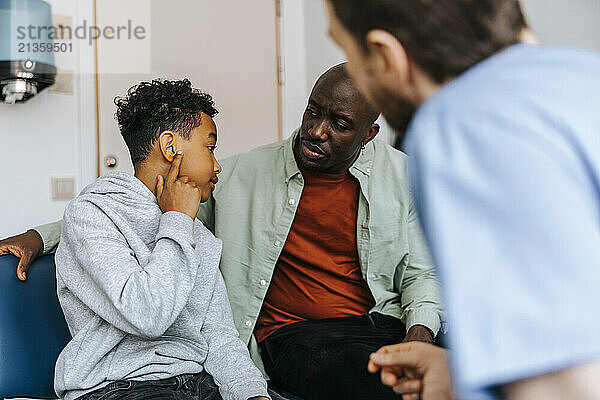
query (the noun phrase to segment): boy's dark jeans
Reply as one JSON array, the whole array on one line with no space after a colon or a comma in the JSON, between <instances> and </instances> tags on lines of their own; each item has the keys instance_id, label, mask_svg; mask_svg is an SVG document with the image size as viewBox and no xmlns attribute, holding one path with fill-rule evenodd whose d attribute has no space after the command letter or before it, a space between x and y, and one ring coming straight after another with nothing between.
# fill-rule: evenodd
<instances>
[{"instance_id":1,"label":"boy's dark jeans","mask_svg":"<svg viewBox=\"0 0 600 400\"><path fill-rule=\"evenodd\" d=\"M222 398L219 393L218 388L209 374L203 371L197 374L182 375L175 377L162 380L150 381L133 381L129 380L113 382L103 388L87 394L78 398L77 400L120 400L122 399L133 400L153 399L152 400L172 399L195 400L199 399L214 400L221 400Z\"/></svg>"},{"instance_id":2,"label":"boy's dark jeans","mask_svg":"<svg viewBox=\"0 0 600 400\"><path fill-rule=\"evenodd\" d=\"M110 384L103 388L80 397L76 400L187 400L222 400L219 390L212 377L204 371L197 374L182 375L172 378L155 381L118 381ZM269 394L273 400L285 400L284 398L269 390Z\"/></svg>"},{"instance_id":3,"label":"boy's dark jeans","mask_svg":"<svg viewBox=\"0 0 600 400\"><path fill-rule=\"evenodd\" d=\"M367 371L369 355L385 345L400 343L406 335L406 327L399 319L376 313L368 315L298 322L283 327L260 343L261 355L267 372L275 384L284 389L308 400L333 399L357 400L400 399L391 389L381 383L379 374L372 374Z\"/></svg>"}]
</instances>

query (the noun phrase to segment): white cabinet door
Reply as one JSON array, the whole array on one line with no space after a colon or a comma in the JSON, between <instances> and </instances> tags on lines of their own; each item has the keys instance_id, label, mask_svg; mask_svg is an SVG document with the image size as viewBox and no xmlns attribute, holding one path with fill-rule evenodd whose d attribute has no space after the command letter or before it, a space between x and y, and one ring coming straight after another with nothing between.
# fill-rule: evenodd
<instances>
[{"instance_id":1,"label":"white cabinet door","mask_svg":"<svg viewBox=\"0 0 600 400\"><path fill-rule=\"evenodd\" d=\"M100 174L113 170L132 171L129 155L114 119L115 107L113 101L115 96L124 95L129 87L143 80L155 78L174 79L189 78L194 86L211 94L220 113L216 120L219 132L217 157L221 158L275 141L280 137L278 102L276 0L97 0L97 24L100 28L126 26L130 20L133 28L140 25L144 28L146 40L128 39L126 31L121 32L122 38L109 40L105 38L98 39L99 126L100 130L99 146ZM105 163L106 158L114 157L117 161L116 167L108 168Z\"/></svg>"}]
</instances>

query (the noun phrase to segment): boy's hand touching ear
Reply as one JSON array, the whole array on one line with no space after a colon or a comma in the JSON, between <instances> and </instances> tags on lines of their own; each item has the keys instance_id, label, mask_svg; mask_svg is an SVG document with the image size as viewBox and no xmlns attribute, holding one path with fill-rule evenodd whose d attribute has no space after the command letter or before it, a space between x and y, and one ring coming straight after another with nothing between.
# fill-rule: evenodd
<instances>
[{"instance_id":1,"label":"boy's hand touching ear","mask_svg":"<svg viewBox=\"0 0 600 400\"><path fill-rule=\"evenodd\" d=\"M156 191L158 203L163 213L170 211L175 211L183 213L195 219L198 212L201 201L201 190L186 176L179 176L181 164L183 156L181 152L178 152L175 157L166 176L159 175L157 178L157 184Z\"/></svg>"}]
</instances>

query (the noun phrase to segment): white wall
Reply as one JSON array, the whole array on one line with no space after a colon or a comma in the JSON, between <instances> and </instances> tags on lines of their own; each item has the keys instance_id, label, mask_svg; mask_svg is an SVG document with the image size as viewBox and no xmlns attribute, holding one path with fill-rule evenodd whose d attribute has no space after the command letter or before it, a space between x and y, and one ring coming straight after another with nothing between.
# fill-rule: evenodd
<instances>
[{"instance_id":1,"label":"white wall","mask_svg":"<svg viewBox=\"0 0 600 400\"><path fill-rule=\"evenodd\" d=\"M282 89L282 135L287 138L299 125L306 105L307 95L310 87L307 83L307 64L305 60L307 52L306 45L303 1L295 0L283 0L280 7L280 40L281 46L280 63L283 70Z\"/></svg>"},{"instance_id":2,"label":"white wall","mask_svg":"<svg viewBox=\"0 0 600 400\"><path fill-rule=\"evenodd\" d=\"M329 68L346 60L345 54L339 48L328 35L328 22L324 2L320 0L303 0L304 7L305 27L304 31L306 46L306 85L310 91L318 77Z\"/></svg>"},{"instance_id":3,"label":"white wall","mask_svg":"<svg viewBox=\"0 0 600 400\"><path fill-rule=\"evenodd\" d=\"M561 45L582 47L600 52L600 0L595 0L521 0L524 11L532 28L543 43Z\"/></svg>"},{"instance_id":4,"label":"white wall","mask_svg":"<svg viewBox=\"0 0 600 400\"><path fill-rule=\"evenodd\" d=\"M93 76L84 76L77 73L83 68L89 68L84 64L93 62L92 54L78 48L75 40L72 55L57 55L55 60L58 70L73 70L73 94L67 94L45 91L25 103L13 105L0 104L0 172L1 176L0 193L0 238L19 233L33 226L61 218L66 201L51 201L51 177L75 177L76 193L94 176L95 154L94 142L95 132L94 113L89 117L89 112L94 110L94 93L86 89L82 90L82 86L89 86ZM53 13L72 16L74 23L90 12L85 3L78 0L49 0L53 8Z\"/></svg>"}]
</instances>

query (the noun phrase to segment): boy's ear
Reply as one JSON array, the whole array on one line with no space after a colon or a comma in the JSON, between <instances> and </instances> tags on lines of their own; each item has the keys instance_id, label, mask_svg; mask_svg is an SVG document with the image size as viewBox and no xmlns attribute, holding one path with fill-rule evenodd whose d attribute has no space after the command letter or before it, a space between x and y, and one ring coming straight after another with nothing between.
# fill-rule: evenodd
<instances>
[{"instance_id":1,"label":"boy's ear","mask_svg":"<svg viewBox=\"0 0 600 400\"><path fill-rule=\"evenodd\" d=\"M176 154L175 138L175 134L170 131L164 131L159 135L158 142L161 152L163 156L168 162L172 162Z\"/></svg>"}]
</instances>

